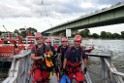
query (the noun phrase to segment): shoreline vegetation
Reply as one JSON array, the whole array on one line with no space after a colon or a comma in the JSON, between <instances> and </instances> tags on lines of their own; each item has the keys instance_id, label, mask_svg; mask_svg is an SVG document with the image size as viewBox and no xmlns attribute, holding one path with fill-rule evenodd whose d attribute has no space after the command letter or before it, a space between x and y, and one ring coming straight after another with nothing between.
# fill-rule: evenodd
<instances>
[{"instance_id":1,"label":"shoreline vegetation","mask_svg":"<svg viewBox=\"0 0 124 83\"><path fill-rule=\"evenodd\" d=\"M79 31L78 30L74 32L72 32L72 36L68 38L73 38L76 34L80 34L83 38L84 39L94 39L109 40L124 40L124 31L122 31L119 33L114 33L103 31L102 30L100 34L94 33L91 34L90 30L87 28ZM26 36L26 34L30 34L35 35L33 34L37 32L37 29L30 27L26 29L22 28L18 29L20 30L15 29L14 32L11 33L15 33L23 37L24 39ZM59 34L61 34L61 35L65 37L66 35L66 33L64 32ZM6 33L4 32L0 31L0 37L2 33Z\"/></svg>"},{"instance_id":2,"label":"shoreline vegetation","mask_svg":"<svg viewBox=\"0 0 124 83\"><path fill-rule=\"evenodd\" d=\"M94 33L91 34L89 29L85 28L87 29L80 30L82 31L77 31L76 33L72 33L72 37L73 37L77 34L79 34L85 39L96 39L109 40L107 39L112 40L124 40L124 31L122 31L119 33L114 33L103 31L102 30L100 34Z\"/></svg>"},{"instance_id":3,"label":"shoreline vegetation","mask_svg":"<svg viewBox=\"0 0 124 83\"><path fill-rule=\"evenodd\" d=\"M122 37L122 39L118 39L106 38L83 38L83 40L124 40Z\"/></svg>"}]
</instances>

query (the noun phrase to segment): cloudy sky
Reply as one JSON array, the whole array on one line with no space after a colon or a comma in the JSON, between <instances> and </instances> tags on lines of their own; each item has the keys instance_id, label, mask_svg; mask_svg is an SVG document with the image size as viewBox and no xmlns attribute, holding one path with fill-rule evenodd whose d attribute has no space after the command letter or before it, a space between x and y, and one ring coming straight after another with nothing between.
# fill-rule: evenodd
<instances>
[{"instance_id":1,"label":"cloudy sky","mask_svg":"<svg viewBox=\"0 0 124 83\"><path fill-rule=\"evenodd\" d=\"M4 27L3 29L3 24L7 29L9 31L13 31L16 29L27 27L32 27L36 28L39 32L41 32L51 27L53 27L64 22L66 22L70 20L72 20L86 14L88 14L97 10L99 10L106 7L110 7L110 6L122 1L124 0L0 0L0 31L5 31ZM117 32L124 31L124 29L122 29L122 27L124 28L124 24L118 24L120 25L108 26L99 28L95 28L91 29L91 31L92 33L97 31L98 34L101 30L111 31L112 33ZM113 28L114 26L114 30ZM111 29L113 30L110 30Z\"/></svg>"}]
</instances>

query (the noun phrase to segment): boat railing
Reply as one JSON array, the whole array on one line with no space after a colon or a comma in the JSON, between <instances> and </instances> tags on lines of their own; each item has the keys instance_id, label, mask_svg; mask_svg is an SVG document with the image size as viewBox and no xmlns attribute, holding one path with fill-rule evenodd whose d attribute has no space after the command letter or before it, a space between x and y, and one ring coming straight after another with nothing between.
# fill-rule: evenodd
<instances>
[{"instance_id":1,"label":"boat railing","mask_svg":"<svg viewBox=\"0 0 124 83\"><path fill-rule=\"evenodd\" d=\"M29 73L32 67L33 60L32 62L30 55L31 51L29 50L23 50L21 53L15 56L9 57L13 59L12 61L11 68L9 70L8 77L1 83L31 83L31 79Z\"/></svg>"},{"instance_id":2,"label":"boat railing","mask_svg":"<svg viewBox=\"0 0 124 83\"><path fill-rule=\"evenodd\" d=\"M1 83L32 83L31 80L32 82L32 78L29 74L30 70L31 70L33 61L31 59L30 55L31 51L29 50L23 50L21 53L15 56L9 57L13 59L11 67L9 71L8 77ZM97 73L100 75L97 75L101 78L100 83L124 83L124 73L117 71L117 70L114 65L113 66L112 60L110 55L104 55L92 54L88 53L86 54L90 57L95 57L99 58L100 62L101 60L100 66L101 64L101 68L100 70L101 72ZM90 71L90 67L88 67L88 71L85 75L86 81L85 83L94 83L92 79L91 74L95 75L94 76L94 78L97 74L92 73L94 72L94 71L92 72ZM97 71L96 70L95 68L95 71L96 72L99 72ZM98 81L97 83L99 83Z\"/></svg>"},{"instance_id":3,"label":"boat railing","mask_svg":"<svg viewBox=\"0 0 124 83\"><path fill-rule=\"evenodd\" d=\"M101 82L99 83L124 83L124 73L117 71L116 67L113 65L112 60L112 55L107 55L109 54L104 55L92 54L87 53L87 56L88 54L89 58L91 57L95 58L93 57L99 58L100 62L99 64L98 62L99 66L101 65L101 67L99 71L98 70L96 66L98 66L98 65L94 66L94 62L93 62L93 66L88 68L88 73L91 79L90 81L94 79L95 79L97 78L93 78L92 77L93 77L97 77L96 76L100 78L99 82L97 83ZM93 80L92 82L86 82L88 83L92 83L93 82L94 83ZM93 67L95 67L94 71L93 69L92 71ZM96 64L97 62L98 61L95 62ZM91 78L91 74L92 74L92 76Z\"/></svg>"}]
</instances>

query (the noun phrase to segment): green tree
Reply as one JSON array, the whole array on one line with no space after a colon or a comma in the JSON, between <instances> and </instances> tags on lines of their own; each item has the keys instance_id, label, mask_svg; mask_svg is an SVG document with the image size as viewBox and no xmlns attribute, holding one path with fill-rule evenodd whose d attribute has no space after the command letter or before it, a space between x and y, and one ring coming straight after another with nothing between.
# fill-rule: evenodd
<instances>
[{"instance_id":1,"label":"green tree","mask_svg":"<svg viewBox=\"0 0 124 83\"><path fill-rule=\"evenodd\" d=\"M84 32L87 38L88 36L89 38L90 32L90 30L86 28L85 30L84 28Z\"/></svg>"},{"instance_id":2,"label":"green tree","mask_svg":"<svg viewBox=\"0 0 124 83\"><path fill-rule=\"evenodd\" d=\"M113 33L112 36L113 39L117 39L121 38L121 35L117 33Z\"/></svg>"},{"instance_id":3,"label":"green tree","mask_svg":"<svg viewBox=\"0 0 124 83\"><path fill-rule=\"evenodd\" d=\"M99 38L99 35L97 33L93 33L92 36L94 38Z\"/></svg>"},{"instance_id":4,"label":"green tree","mask_svg":"<svg viewBox=\"0 0 124 83\"><path fill-rule=\"evenodd\" d=\"M19 29L20 35L21 36L24 38L26 37L26 32L25 28L21 28Z\"/></svg>"},{"instance_id":5,"label":"green tree","mask_svg":"<svg viewBox=\"0 0 124 83\"><path fill-rule=\"evenodd\" d=\"M14 32L15 33L19 35L19 30L15 29Z\"/></svg>"},{"instance_id":6,"label":"green tree","mask_svg":"<svg viewBox=\"0 0 124 83\"><path fill-rule=\"evenodd\" d=\"M33 35L34 35L35 32L36 34L37 30L35 28L29 27L28 29L27 27L27 32Z\"/></svg>"},{"instance_id":7,"label":"green tree","mask_svg":"<svg viewBox=\"0 0 124 83\"><path fill-rule=\"evenodd\" d=\"M90 36L90 30L86 28L86 29L83 30L79 32L80 35L85 38Z\"/></svg>"},{"instance_id":8,"label":"green tree","mask_svg":"<svg viewBox=\"0 0 124 83\"><path fill-rule=\"evenodd\" d=\"M110 32L106 32L106 38L110 38L109 39L112 37L112 33Z\"/></svg>"},{"instance_id":9,"label":"green tree","mask_svg":"<svg viewBox=\"0 0 124 83\"><path fill-rule=\"evenodd\" d=\"M121 31L121 38L123 38L124 40L124 31Z\"/></svg>"},{"instance_id":10,"label":"green tree","mask_svg":"<svg viewBox=\"0 0 124 83\"><path fill-rule=\"evenodd\" d=\"M26 31L21 31L21 33L20 33L22 37L24 37L25 39L26 35Z\"/></svg>"},{"instance_id":11,"label":"green tree","mask_svg":"<svg viewBox=\"0 0 124 83\"><path fill-rule=\"evenodd\" d=\"M30 27L26 29L24 28L23 28L18 29L22 32L19 34L23 37L27 37L25 36L29 33L33 35L34 35L35 31L36 32L38 31L34 28Z\"/></svg>"},{"instance_id":12,"label":"green tree","mask_svg":"<svg viewBox=\"0 0 124 83\"><path fill-rule=\"evenodd\" d=\"M100 37L103 38L107 38L107 35L105 31L103 31L100 33Z\"/></svg>"},{"instance_id":13,"label":"green tree","mask_svg":"<svg viewBox=\"0 0 124 83\"><path fill-rule=\"evenodd\" d=\"M0 30L0 37L2 33Z\"/></svg>"}]
</instances>

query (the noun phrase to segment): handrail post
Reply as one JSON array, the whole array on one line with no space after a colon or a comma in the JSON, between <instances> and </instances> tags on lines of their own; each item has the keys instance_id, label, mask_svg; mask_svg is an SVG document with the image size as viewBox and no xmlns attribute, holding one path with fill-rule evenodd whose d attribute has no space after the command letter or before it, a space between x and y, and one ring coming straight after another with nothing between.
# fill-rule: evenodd
<instances>
[{"instance_id":1,"label":"handrail post","mask_svg":"<svg viewBox=\"0 0 124 83\"><path fill-rule=\"evenodd\" d=\"M110 79L109 73L109 69L108 71L107 65L106 65L103 57L100 57L101 61L102 70L101 68L102 72L101 70L102 76L102 81L103 79L102 83L110 83L109 77Z\"/></svg>"}]
</instances>

